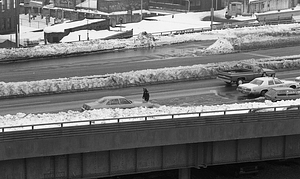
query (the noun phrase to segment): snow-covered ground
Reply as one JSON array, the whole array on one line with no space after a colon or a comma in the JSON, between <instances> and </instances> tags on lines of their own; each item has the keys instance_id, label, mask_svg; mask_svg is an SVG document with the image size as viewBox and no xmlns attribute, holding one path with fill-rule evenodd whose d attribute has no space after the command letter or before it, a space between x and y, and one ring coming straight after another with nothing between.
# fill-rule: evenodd
<instances>
[{"instance_id":1,"label":"snow-covered ground","mask_svg":"<svg viewBox=\"0 0 300 179\"><path fill-rule=\"evenodd\" d=\"M68 43L51 44L45 45L40 45L30 48L22 48L0 49L0 61L8 61L29 60L32 58L67 55L74 53L85 52L90 52L104 50L110 50L119 48L125 49L129 49L149 47L158 47L164 45L203 40L215 40L223 38L228 40L234 48L230 52L241 49L246 43L259 43L271 41L283 41L283 42L295 40L299 39L300 31L298 30L291 30L300 28L300 24L295 24L273 25L232 29L218 30L209 31L205 32L179 35L174 35L169 32L167 36L154 36L154 38L145 38L140 34L129 39L100 40L92 38L93 40ZM197 51L192 55L202 55L208 52L195 49ZM71 41L77 41L79 33L68 39ZM208 53L223 53L217 50L215 51L209 51ZM87 33L86 31L81 31L85 34L81 36L82 38L86 37ZM152 23L159 22L160 21L149 21ZM152 24L155 28L156 24ZM148 32L149 29L144 29Z\"/></svg>"},{"instance_id":2,"label":"snow-covered ground","mask_svg":"<svg viewBox=\"0 0 300 179\"><path fill-rule=\"evenodd\" d=\"M104 40L92 40L88 42L82 42L66 44L64 43L24 49L23 48L6 50L0 49L0 59L15 58L28 58L37 55L46 56L50 54L58 55L62 55L66 53L65 51L72 52L97 50L102 49L111 49L120 47L133 48L153 45L158 46L164 44L168 44L197 40L218 39L217 42L210 47L199 52L200 53L229 53L234 51L234 47L241 44L282 38L273 34L281 34L300 33L298 32L291 32L291 28L300 27L300 24L291 24L287 25L267 26L220 30L209 32L180 35L172 35L160 37L156 37L154 42L152 38L136 37L129 39L102 41ZM74 111L62 112L54 114L29 114L19 113L15 115L10 115L0 116L0 127L4 127L45 123L50 123L68 121L77 121L135 116L165 114L198 112L220 110L257 108L271 106L277 106L300 105L300 100L284 101L273 103L269 101L264 102L236 104L212 106L195 106L185 107L163 106L152 109L137 108L133 109L106 109L81 112ZM195 24L197 21L199 28L201 23L208 25L207 22L202 22L200 18L206 16L198 13L184 13L182 14L175 14L174 18L170 16L159 17L157 21L148 21L152 23L157 23L157 25L152 24L145 29L142 29L144 21L136 24L139 28L128 25L127 23L126 28L133 29L136 33L145 31L150 32L150 27L169 27L177 21L187 25L186 27L192 27L190 21L186 19L191 19ZM12 91L17 91L22 94L38 89L38 92L44 92L47 85L47 80L37 83L25 82L21 82L17 85L14 83L0 83L2 95L5 93L11 95ZM198 75L199 70L194 70L202 67L197 66L195 67L181 67L160 70L169 72L168 75L155 76L156 80L162 80L170 79L170 74L176 77L180 77L188 75L193 76ZM70 84L70 79L52 79L48 80L52 83L51 89L60 90L61 81L68 81L62 86L68 90L76 86L90 86L99 82L93 82L93 76L90 83L86 80L92 77L74 77L78 83L74 84ZM299 57L278 57L280 60L263 59L254 63L259 63L272 65L276 68L281 67L289 67L299 65ZM117 75L123 77L129 74L131 78L127 78L126 81L139 83L139 72L130 72ZM220 69L220 66L227 68L234 64L221 63L223 64L209 64L210 71L213 65L216 69L211 70ZM124 82L124 78L122 79L114 76L112 81ZM207 68L204 74L211 75L211 71L207 72ZM193 71L189 70L183 72L182 69L193 69ZM241 110L245 113L249 110ZM217 113L211 113L208 115L214 115ZM277 61L281 61L279 66ZM177 29L173 26L172 30ZM164 119L156 117L155 119ZM55 127L50 125L46 127ZM163 28L161 31L167 30ZM290 58L293 60L285 60Z\"/></svg>"},{"instance_id":3,"label":"snow-covered ground","mask_svg":"<svg viewBox=\"0 0 300 179\"><path fill-rule=\"evenodd\" d=\"M73 43L65 43L41 45L32 48L4 49L0 49L0 61L14 60L18 60L43 57L64 55L81 52L89 52L103 50L109 50L118 48L127 49L156 46L192 41L209 40L216 40L220 38L235 39L230 41L234 47L238 47L244 43L260 41L274 40L274 38L286 38L292 35L300 34L300 31L294 31L290 30L300 28L300 24L293 24L273 26L265 26L220 30L215 30L207 32L179 35L172 35L178 30L195 29L193 30L210 29L211 21L203 21L204 17L210 16L210 12L190 12L188 13L181 13L155 17L151 17L152 20L144 20L138 23L133 23L123 24L122 30L132 30L135 35L133 38L116 40L102 40L98 39L106 36L110 36L121 28L112 28L111 31L106 30L94 32L94 31L83 30L72 33L68 36L64 37L63 42L75 42ZM21 32L20 36L25 39L43 39L43 32L33 32L27 30L21 26ZM139 36L142 32L153 33L162 32L169 36L154 36L155 40L147 38L140 39ZM214 15L220 18L224 18L225 10L226 9L215 11ZM255 19L255 16L246 18L238 15L235 20L244 20ZM62 25L43 28L46 29L53 29L60 30L59 27L65 27ZM15 37L7 35L5 38L9 39ZM91 40L85 41L88 35ZM84 41L79 41L79 36ZM204 52L198 52L199 55ZM1 35L0 39L4 37Z\"/></svg>"},{"instance_id":4,"label":"snow-covered ground","mask_svg":"<svg viewBox=\"0 0 300 179\"><path fill-rule=\"evenodd\" d=\"M132 122L145 120L144 116L151 116L146 118L149 120L156 120L171 119L173 114L173 118L194 117L198 117L200 112L202 117L203 116L224 115L224 111L226 111L226 115L249 113L249 109L266 108L259 111L260 112L274 111L274 107L276 107L276 111L285 110L291 105L295 106L300 105L300 99L295 100L274 102L269 101L261 102L256 102L236 104L228 104L209 106L190 106L186 107L166 106L161 106L158 108L145 108L141 107L130 109L97 109L83 112L73 111L54 113L32 114L19 113L15 115L10 115L0 116L0 129L4 127L12 127L4 129L4 131L25 130L29 130L33 129L27 125L42 124L48 124L34 127L36 129L54 127L61 127L61 122L73 122L65 124L63 126L85 125L89 125L91 120L93 124L100 124L122 122ZM27 126L29 127L14 127L11 126ZM163 116L154 116L156 115L165 115ZM59 123L57 124L49 124L51 123Z\"/></svg>"}]
</instances>

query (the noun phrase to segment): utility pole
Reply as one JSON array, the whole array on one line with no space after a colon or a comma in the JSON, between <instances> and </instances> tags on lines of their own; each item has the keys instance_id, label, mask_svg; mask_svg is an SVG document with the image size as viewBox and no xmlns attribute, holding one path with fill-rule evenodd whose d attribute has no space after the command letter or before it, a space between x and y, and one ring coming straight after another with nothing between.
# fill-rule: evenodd
<instances>
[{"instance_id":1,"label":"utility pole","mask_svg":"<svg viewBox=\"0 0 300 179\"><path fill-rule=\"evenodd\" d=\"M88 19L86 15L87 27L87 40L89 40L89 28Z\"/></svg>"},{"instance_id":2,"label":"utility pole","mask_svg":"<svg viewBox=\"0 0 300 179\"><path fill-rule=\"evenodd\" d=\"M143 19L143 9L142 11L143 7L143 0L141 0L141 22Z\"/></svg>"}]
</instances>

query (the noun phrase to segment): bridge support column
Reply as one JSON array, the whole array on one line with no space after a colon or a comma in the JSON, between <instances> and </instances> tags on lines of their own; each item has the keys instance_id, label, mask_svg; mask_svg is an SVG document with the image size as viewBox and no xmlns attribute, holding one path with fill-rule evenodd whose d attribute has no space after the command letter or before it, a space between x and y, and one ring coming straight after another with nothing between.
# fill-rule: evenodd
<instances>
[{"instance_id":1,"label":"bridge support column","mask_svg":"<svg viewBox=\"0 0 300 179\"><path fill-rule=\"evenodd\" d=\"M189 168L181 168L183 169L179 169L178 179L190 179L191 177L190 178L191 174L191 169Z\"/></svg>"}]
</instances>

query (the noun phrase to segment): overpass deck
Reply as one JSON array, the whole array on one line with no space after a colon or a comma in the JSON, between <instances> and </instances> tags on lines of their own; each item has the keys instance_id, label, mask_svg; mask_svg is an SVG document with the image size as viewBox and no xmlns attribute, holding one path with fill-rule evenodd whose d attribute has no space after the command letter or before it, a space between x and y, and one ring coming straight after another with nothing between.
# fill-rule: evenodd
<instances>
[{"instance_id":1,"label":"overpass deck","mask_svg":"<svg viewBox=\"0 0 300 179\"><path fill-rule=\"evenodd\" d=\"M51 128L42 128L38 125L31 125L30 130L14 131L9 132L9 128L3 128L0 134L0 178L8 177L22 179L51 178L92 178L137 173L173 169L197 167L196 168L223 164L280 159L300 157L300 111L298 106L295 110L281 110L286 107L274 107L268 112L260 112L256 109L252 112L240 110L236 112L230 111L222 111L206 113L180 114L173 114L165 116L154 116L162 120L153 120L153 117L136 118L140 121L132 122L122 122L123 118L111 119L116 121L112 123L100 124L95 121L86 121L87 125L73 125L76 123L60 123Z\"/></svg>"}]
</instances>

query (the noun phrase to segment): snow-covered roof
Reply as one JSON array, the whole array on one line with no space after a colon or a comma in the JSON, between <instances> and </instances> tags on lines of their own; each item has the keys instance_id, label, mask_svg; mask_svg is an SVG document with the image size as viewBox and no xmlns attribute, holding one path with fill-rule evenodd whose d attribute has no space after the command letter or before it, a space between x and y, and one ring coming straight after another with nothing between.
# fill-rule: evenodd
<instances>
[{"instance_id":1,"label":"snow-covered roof","mask_svg":"<svg viewBox=\"0 0 300 179\"><path fill-rule=\"evenodd\" d=\"M29 4L30 7L42 7L43 6L43 2L39 1L33 1L31 0Z\"/></svg>"},{"instance_id":2,"label":"snow-covered roof","mask_svg":"<svg viewBox=\"0 0 300 179\"><path fill-rule=\"evenodd\" d=\"M263 2L267 0L249 0L249 3L254 3Z\"/></svg>"},{"instance_id":3,"label":"snow-covered roof","mask_svg":"<svg viewBox=\"0 0 300 179\"><path fill-rule=\"evenodd\" d=\"M89 30L80 30L78 31L73 32L62 38L60 42L70 42L79 41L79 36L80 38L80 40L87 40L87 38L88 36L90 40L95 39L103 39L116 34L121 33L118 31L100 30L101 31Z\"/></svg>"},{"instance_id":4,"label":"snow-covered roof","mask_svg":"<svg viewBox=\"0 0 300 179\"><path fill-rule=\"evenodd\" d=\"M93 9L97 9L97 0L87 0L77 5L75 6L79 8Z\"/></svg>"},{"instance_id":5,"label":"snow-covered roof","mask_svg":"<svg viewBox=\"0 0 300 179\"><path fill-rule=\"evenodd\" d=\"M95 23L103 21L105 21L105 19L83 19L85 20L71 22L67 22L60 24L55 25L47 27L44 28L44 32L47 33L59 32L63 32L67 29L69 29L82 26L89 24Z\"/></svg>"}]
</instances>

